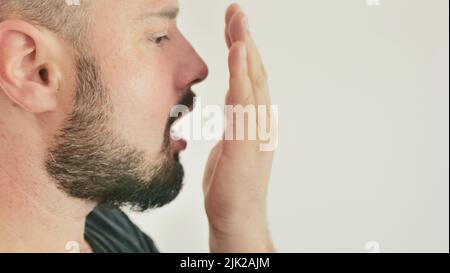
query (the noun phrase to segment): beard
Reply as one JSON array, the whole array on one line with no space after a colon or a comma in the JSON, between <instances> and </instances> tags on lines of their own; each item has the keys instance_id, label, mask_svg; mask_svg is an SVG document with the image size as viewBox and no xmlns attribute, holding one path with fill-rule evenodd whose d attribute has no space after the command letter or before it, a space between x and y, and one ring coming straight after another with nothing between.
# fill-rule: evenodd
<instances>
[{"instance_id":1,"label":"beard","mask_svg":"<svg viewBox=\"0 0 450 273\"><path fill-rule=\"evenodd\" d=\"M112 207L128 206L132 209L139 211L144 211L151 208L161 207L175 199L181 190L183 182L184 172L183 167L179 161L179 154L172 155L170 151L170 128L175 119L169 117L165 131L164 140L159 158L155 160L149 159L146 152L135 147L120 137L118 133L114 131L111 120L114 111L107 89L101 79L100 70L93 58L81 57L77 59L77 87L74 100L74 109L72 113L64 122L49 151L46 163L46 168L51 177L55 180L58 188L73 197ZM183 103L193 98L191 90L183 99Z\"/></svg>"}]
</instances>

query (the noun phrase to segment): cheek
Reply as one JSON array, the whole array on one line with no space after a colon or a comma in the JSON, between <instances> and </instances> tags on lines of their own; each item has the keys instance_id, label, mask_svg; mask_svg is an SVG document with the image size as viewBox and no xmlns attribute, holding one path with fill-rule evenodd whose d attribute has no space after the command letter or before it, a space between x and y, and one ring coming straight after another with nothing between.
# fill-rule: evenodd
<instances>
[{"instance_id":1,"label":"cheek","mask_svg":"<svg viewBox=\"0 0 450 273\"><path fill-rule=\"evenodd\" d=\"M130 144L135 146L140 149L148 151L152 157L158 156L161 149L164 138L164 134L170 109L176 101L176 97L174 92L170 75L172 74L161 65L155 65L149 68L149 65L135 63L122 66L120 73L116 73L112 80L108 83L114 108L114 122L116 129Z\"/></svg>"}]
</instances>

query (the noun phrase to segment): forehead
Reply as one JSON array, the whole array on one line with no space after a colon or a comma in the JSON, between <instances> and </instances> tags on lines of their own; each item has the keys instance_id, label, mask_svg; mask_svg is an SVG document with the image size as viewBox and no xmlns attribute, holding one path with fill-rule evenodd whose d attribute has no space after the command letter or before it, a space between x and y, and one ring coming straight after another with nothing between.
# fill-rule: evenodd
<instances>
[{"instance_id":1,"label":"forehead","mask_svg":"<svg viewBox=\"0 0 450 273\"><path fill-rule=\"evenodd\" d=\"M93 6L92 8L94 16L98 15L97 19L102 18L108 17L113 18L134 19L144 14L159 13L168 11L172 11L178 8L178 0L94 0L91 1ZM109 14L111 16L105 16L105 14Z\"/></svg>"}]
</instances>

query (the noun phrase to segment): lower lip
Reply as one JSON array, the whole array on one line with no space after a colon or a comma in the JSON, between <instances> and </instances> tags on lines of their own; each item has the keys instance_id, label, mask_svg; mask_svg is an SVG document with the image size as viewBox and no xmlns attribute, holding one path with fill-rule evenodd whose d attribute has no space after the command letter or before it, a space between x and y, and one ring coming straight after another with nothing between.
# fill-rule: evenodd
<instances>
[{"instance_id":1,"label":"lower lip","mask_svg":"<svg viewBox=\"0 0 450 273\"><path fill-rule=\"evenodd\" d=\"M175 139L171 138L170 145L173 150L177 152L184 151L187 147L187 141L183 139L173 140Z\"/></svg>"}]
</instances>

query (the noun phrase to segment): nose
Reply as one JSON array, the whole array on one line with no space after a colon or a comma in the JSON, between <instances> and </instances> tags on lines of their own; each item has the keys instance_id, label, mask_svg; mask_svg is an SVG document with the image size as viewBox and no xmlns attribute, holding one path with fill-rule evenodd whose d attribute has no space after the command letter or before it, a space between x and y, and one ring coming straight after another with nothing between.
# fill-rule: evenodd
<instances>
[{"instance_id":1,"label":"nose","mask_svg":"<svg viewBox=\"0 0 450 273\"><path fill-rule=\"evenodd\" d=\"M204 81L207 77L209 72L206 64L202 58L198 54L192 46L180 32L180 41L181 43L177 50L178 61L177 68L176 76L177 82L177 90L186 90L191 86Z\"/></svg>"}]
</instances>

